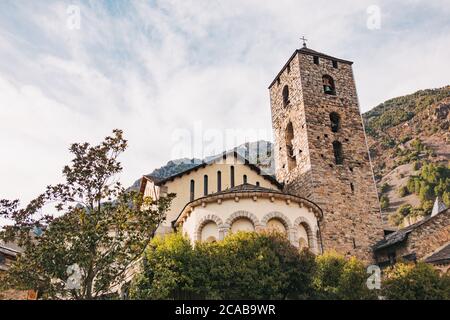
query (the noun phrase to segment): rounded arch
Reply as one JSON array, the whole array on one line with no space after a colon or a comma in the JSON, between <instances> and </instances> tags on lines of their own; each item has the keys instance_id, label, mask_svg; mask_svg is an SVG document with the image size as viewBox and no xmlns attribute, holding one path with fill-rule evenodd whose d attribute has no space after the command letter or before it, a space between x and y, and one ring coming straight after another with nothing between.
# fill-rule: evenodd
<instances>
[{"instance_id":1,"label":"rounded arch","mask_svg":"<svg viewBox=\"0 0 450 320\"><path fill-rule=\"evenodd\" d=\"M298 230L296 229L298 226L302 226L305 230L307 235L307 241L308 246L311 250L311 251L316 253L318 248L316 235L317 231L315 226L311 226L309 221L304 217L298 217L294 222L294 239L295 243L299 244L299 239L300 235L298 234Z\"/></svg>"},{"instance_id":2,"label":"rounded arch","mask_svg":"<svg viewBox=\"0 0 450 320\"><path fill-rule=\"evenodd\" d=\"M235 212L226 220L225 225L229 228L230 228L234 221L235 221L241 218L246 218L253 222L255 229L262 226L258 218L254 214L247 211L238 211L236 212Z\"/></svg>"},{"instance_id":3,"label":"rounded arch","mask_svg":"<svg viewBox=\"0 0 450 320\"><path fill-rule=\"evenodd\" d=\"M203 227L208 224L208 223L213 222L216 224L220 235L221 230L223 227L223 222L221 218L216 215L212 214L210 214L201 218L197 224L195 228L195 241L201 241L201 236Z\"/></svg>"},{"instance_id":4,"label":"rounded arch","mask_svg":"<svg viewBox=\"0 0 450 320\"><path fill-rule=\"evenodd\" d=\"M287 216L280 212L271 212L267 214L262 218L261 223L263 226L267 226L267 223L272 219L278 219L285 227L287 231L291 229L292 228L292 224Z\"/></svg>"},{"instance_id":5,"label":"rounded arch","mask_svg":"<svg viewBox=\"0 0 450 320\"><path fill-rule=\"evenodd\" d=\"M329 75L325 74L327 75L323 75L322 79L324 92L325 94L336 95L335 87L335 83L333 78Z\"/></svg>"}]
</instances>

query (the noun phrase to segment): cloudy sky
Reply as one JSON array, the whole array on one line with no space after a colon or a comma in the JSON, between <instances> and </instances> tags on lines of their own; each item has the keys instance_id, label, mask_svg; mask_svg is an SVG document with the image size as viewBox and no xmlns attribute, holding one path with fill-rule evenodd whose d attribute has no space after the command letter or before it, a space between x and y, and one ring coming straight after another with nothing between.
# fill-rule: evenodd
<instances>
[{"instance_id":1,"label":"cloudy sky","mask_svg":"<svg viewBox=\"0 0 450 320\"><path fill-rule=\"evenodd\" d=\"M258 0L222 0L100 1L1 0L0 8L0 198L19 198L26 202L41 192L46 185L61 182L61 168L71 159L68 150L69 143L81 141L98 142L115 128L123 129L131 145L122 158L124 169L121 179L127 186L140 176L164 164L176 154L177 137L190 132L224 132L228 130L247 128L260 132L259 138L270 138L271 132L268 85L293 51L301 45L299 38L305 34L310 48L353 61L362 111L366 111L386 99L425 88L439 87L450 83L450 4L448 0L355 1L295 0L262 1ZM194 156L201 156L202 150L193 147Z\"/></svg>"}]
</instances>

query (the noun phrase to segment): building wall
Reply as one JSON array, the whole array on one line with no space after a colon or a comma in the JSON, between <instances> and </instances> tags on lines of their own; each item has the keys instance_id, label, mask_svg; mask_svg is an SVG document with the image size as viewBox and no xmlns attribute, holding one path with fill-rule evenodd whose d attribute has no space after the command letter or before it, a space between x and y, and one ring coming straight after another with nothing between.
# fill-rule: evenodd
<instances>
[{"instance_id":1,"label":"building wall","mask_svg":"<svg viewBox=\"0 0 450 320\"><path fill-rule=\"evenodd\" d=\"M222 191L231 187L231 166L235 167L235 186L243 184L243 176L247 174L247 182L255 185L258 181L260 186L278 191L278 187L249 167L233 157L230 157L226 160L222 160L184 175L164 184L167 193L175 193L176 197L173 201L170 209L167 214L167 218L164 224L159 231L162 232L171 232L171 222L177 218L186 204L190 202L190 184L191 180L195 180L195 199L200 198L204 196L204 175L208 175L208 195L217 192L217 172L221 170L222 176L221 181ZM153 188L152 183L147 183L145 194L150 195Z\"/></svg>"},{"instance_id":2,"label":"building wall","mask_svg":"<svg viewBox=\"0 0 450 320\"><path fill-rule=\"evenodd\" d=\"M231 230L231 222L243 218L253 221L253 225L256 231L261 231L266 229L269 215L275 212L281 216L280 221L283 220L287 228L289 240L296 246L298 246L300 236L304 234L304 229L299 228L300 223L306 223L310 229L309 237L313 244L312 248L314 252L319 252L320 248L319 241L317 238L317 220L314 214L306 207L300 207L298 203L291 202L290 204L283 200L274 198L273 202L267 198L258 198L256 201L251 198L242 198L237 202L233 199L227 199L220 203L215 202L197 206L183 224L181 228L182 232L190 238L192 242L200 240L202 228L212 221L216 223L220 234L218 241L224 238Z\"/></svg>"},{"instance_id":3,"label":"building wall","mask_svg":"<svg viewBox=\"0 0 450 320\"><path fill-rule=\"evenodd\" d=\"M412 230L405 242L392 246L376 252L377 260L379 262L383 262L388 260L389 253L395 252L396 257L398 259L411 254L415 254L417 260L423 260L434 253L437 250L446 244L450 242L450 209L447 210L429 219L422 224Z\"/></svg>"},{"instance_id":4,"label":"building wall","mask_svg":"<svg viewBox=\"0 0 450 320\"><path fill-rule=\"evenodd\" d=\"M373 258L371 246L384 237L377 193L361 118L351 64L338 62L338 69L334 68L331 60L320 57L320 65L313 64L313 56L297 53L290 63L290 73L286 68L280 76L280 84L274 83L270 89L273 127L276 145L275 149L277 174L278 181L285 183L287 192L308 198L318 204L324 211L324 218L321 225L322 236L325 250L333 249L345 255L353 255L370 262ZM294 133L293 145L296 162L296 167L289 171L285 133L285 129L290 121L293 125ZM323 92L322 75L330 75L335 81L336 95L328 95ZM344 160L342 165L336 165L333 149L334 140L342 143ZM340 117L340 130L336 133L331 131L330 112L337 112ZM284 107L282 91L286 84L290 88L290 103Z\"/></svg>"}]
</instances>

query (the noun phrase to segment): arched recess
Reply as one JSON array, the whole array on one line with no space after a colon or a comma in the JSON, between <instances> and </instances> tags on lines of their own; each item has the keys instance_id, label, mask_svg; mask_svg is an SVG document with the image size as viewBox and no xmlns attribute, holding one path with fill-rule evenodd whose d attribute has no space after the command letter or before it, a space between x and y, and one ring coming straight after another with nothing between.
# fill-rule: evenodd
<instances>
[{"instance_id":1,"label":"arched recess","mask_svg":"<svg viewBox=\"0 0 450 320\"><path fill-rule=\"evenodd\" d=\"M332 95L336 95L335 84L334 80L331 76L327 75L324 75L322 78L324 93L327 94Z\"/></svg>"},{"instance_id":2,"label":"arched recess","mask_svg":"<svg viewBox=\"0 0 450 320\"><path fill-rule=\"evenodd\" d=\"M333 145L333 151L335 159L335 164L339 165L343 164L344 160L342 143L338 141L334 141L332 145Z\"/></svg>"},{"instance_id":3,"label":"arched recess","mask_svg":"<svg viewBox=\"0 0 450 320\"><path fill-rule=\"evenodd\" d=\"M341 120L339 114L336 112L331 112L329 116L330 117L331 127L332 132L337 133L339 130L341 126Z\"/></svg>"},{"instance_id":4,"label":"arched recess","mask_svg":"<svg viewBox=\"0 0 450 320\"><path fill-rule=\"evenodd\" d=\"M275 218L282 222L286 229L286 230L290 230L292 228L292 224L287 216L280 212L271 212L267 214L262 218L261 223L263 226L267 226L268 221Z\"/></svg>"},{"instance_id":5,"label":"arched recess","mask_svg":"<svg viewBox=\"0 0 450 320\"><path fill-rule=\"evenodd\" d=\"M202 239L202 231L205 226L209 223L213 222L217 225L218 233L218 239L216 240L222 240L224 235L224 225L221 218L213 214L209 214L201 218L198 223L195 229L196 230L195 235L195 241L201 241Z\"/></svg>"},{"instance_id":6,"label":"arched recess","mask_svg":"<svg viewBox=\"0 0 450 320\"><path fill-rule=\"evenodd\" d=\"M286 128L285 133L285 140L287 157L288 169L291 170L296 167L296 158L293 145L294 135L294 131L293 127L292 122L289 122Z\"/></svg>"},{"instance_id":7,"label":"arched recess","mask_svg":"<svg viewBox=\"0 0 450 320\"><path fill-rule=\"evenodd\" d=\"M313 253L318 253L318 244L317 242L318 240L316 236L317 232L316 230L317 228L310 225L309 221L304 217L298 217L294 222L293 233L293 237L292 241L296 246L300 246L300 240L301 236L300 232L299 227L303 228L306 232L307 237L306 241L308 246Z\"/></svg>"},{"instance_id":8,"label":"arched recess","mask_svg":"<svg viewBox=\"0 0 450 320\"><path fill-rule=\"evenodd\" d=\"M247 211L237 211L230 215L230 216L226 221L224 226L225 230L225 233L229 232L231 229L232 224L237 220L240 219L246 219L250 220L253 224L255 231L259 231L262 225L261 224L258 218L254 214Z\"/></svg>"}]
</instances>

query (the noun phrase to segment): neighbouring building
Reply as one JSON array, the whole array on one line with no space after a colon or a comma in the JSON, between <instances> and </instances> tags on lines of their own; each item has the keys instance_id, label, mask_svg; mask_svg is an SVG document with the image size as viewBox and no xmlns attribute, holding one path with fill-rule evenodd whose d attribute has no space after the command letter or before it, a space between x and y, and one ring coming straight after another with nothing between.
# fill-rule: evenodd
<instances>
[{"instance_id":1,"label":"neighbouring building","mask_svg":"<svg viewBox=\"0 0 450 320\"><path fill-rule=\"evenodd\" d=\"M399 261L424 261L433 265L438 269L445 273L450 269L450 210L443 205L438 198L431 215L418 222L407 227L388 234L373 247L377 264L383 267L392 265Z\"/></svg>"}]
</instances>

